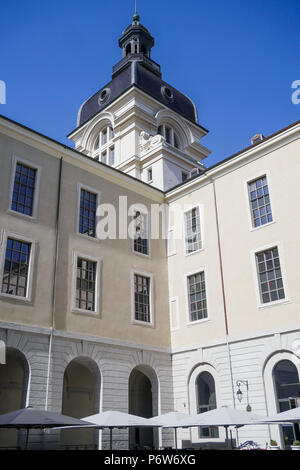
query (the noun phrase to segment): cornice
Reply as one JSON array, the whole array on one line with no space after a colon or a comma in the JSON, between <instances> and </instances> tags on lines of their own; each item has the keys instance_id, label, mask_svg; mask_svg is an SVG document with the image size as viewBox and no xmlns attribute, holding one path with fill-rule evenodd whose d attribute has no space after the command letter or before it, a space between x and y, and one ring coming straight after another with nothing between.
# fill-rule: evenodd
<instances>
[{"instance_id":1,"label":"cornice","mask_svg":"<svg viewBox=\"0 0 300 470\"><path fill-rule=\"evenodd\" d=\"M164 198L164 192L116 169L95 160L87 155L82 153L24 126L0 115L0 132L23 143L38 149L43 152L56 158L61 158L73 165L81 168L87 171L111 182L128 190L133 191L157 202L163 202Z\"/></svg>"},{"instance_id":2,"label":"cornice","mask_svg":"<svg viewBox=\"0 0 300 470\"><path fill-rule=\"evenodd\" d=\"M235 170L244 166L283 147L296 140L300 139L300 121L299 121L272 135L261 142L244 150L243 150L207 169L200 175L190 180L171 189L166 192L166 202L171 202L188 194L211 182L212 179L216 180Z\"/></svg>"}]
</instances>

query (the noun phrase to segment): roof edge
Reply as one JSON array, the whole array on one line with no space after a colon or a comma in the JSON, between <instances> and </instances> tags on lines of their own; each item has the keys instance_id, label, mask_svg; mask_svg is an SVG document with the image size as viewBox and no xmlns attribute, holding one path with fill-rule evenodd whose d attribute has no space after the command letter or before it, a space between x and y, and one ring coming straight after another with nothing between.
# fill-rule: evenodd
<instances>
[{"instance_id":1,"label":"roof edge","mask_svg":"<svg viewBox=\"0 0 300 470\"><path fill-rule=\"evenodd\" d=\"M262 140L243 149L231 155L216 163L211 166L204 169L200 174L193 177L179 184L174 186L165 192L165 195L167 195L174 190L178 189L182 187L186 186L193 181L199 179L208 172L235 158L236 157L243 154L243 153L260 146L275 137L300 124L300 119L283 128L273 133L266 137Z\"/></svg>"}]
</instances>

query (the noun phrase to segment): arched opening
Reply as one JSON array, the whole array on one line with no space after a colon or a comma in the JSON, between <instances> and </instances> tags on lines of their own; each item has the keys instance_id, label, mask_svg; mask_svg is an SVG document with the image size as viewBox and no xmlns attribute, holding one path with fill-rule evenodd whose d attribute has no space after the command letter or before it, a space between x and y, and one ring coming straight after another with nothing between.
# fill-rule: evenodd
<instances>
[{"instance_id":1,"label":"arched opening","mask_svg":"<svg viewBox=\"0 0 300 470\"><path fill-rule=\"evenodd\" d=\"M63 389L62 414L78 418L83 418L99 412L100 390L100 373L95 363L89 359L85 358L77 358L70 362L66 369L64 374ZM73 446L88 449L93 449L97 447L98 437L98 431L91 429L67 429L61 431L61 441L63 448L72 448Z\"/></svg>"},{"instance_id":2,"label":"arched opening","mask_svg":"<svg viewBox=\"0 0 300 470\"><path fill-rule=\"evenodd\" d=\"M216 399L215 382L213 376L208 372L204 371L197 376L196 383L196 391L197 409L197 413L201 413L209 411L216 408ZM213 426L205 428L203 427L199 428L199 438L215 438L219 437L218 428Z\"/></svg>"},{"instance_id":3,"label":"arched opening","mask_svg":"<svg viewBox=\"0 0 300 470\"><path fill-rule=\"evenodd\" d=\"M150 418L158 414L158 384L156 375L150 367L146 366L139 366L132 370L129 379L129 413L146 418ZM152 448L158 446L158 434L156 428L129 428L129 449L140 448Z\"/></svg>"},{"instance_id":4,"label":"arched opening","mask_svg":"<svg viewBox=\"0 0 300 470\"><path fill-rule=\"evenodd\" d=\"M278 412L283 412L300 405L300 388L298 371L295 365L290 360L280 360L275 366L273 370L273 376L277 402ZM300 440L299 424L295 424L294 426L282 426L283 437L285 446L291 445L295 439Z\"/></svg>"},{"instance_id":5,"label":"arched opening","mask_svg":"<svg viewBox=\"0 0 300 470\"><path fill-rule=\"evenodd\" d=\"M27 361L24 355L19 351L12 349L7 349L6 354L6 364L0 366L0 414L7 413L25 407L26 403L29 375L29 369ZM0 429L0 447L18 447L20 444L20 438L18 430L14 429Z\"/></svg>"},{"instance_id":6,"label":"arched opening","mask_svg":"<svg viewBox=\"0 0 300 470\"><path fill-rule=\"evenodd\" d=\"M131 54L131 43L127 44L127 45L125 50L126 56L130 54Z\"/></svg>"},{"instance_id":7,"label":"arched opening","mask_svg":"<svg viewBox=\"0 0 300 470\"><path fill-rule=\"evenodd\" d=\"M141 46L141 53L145 55L147 55L147 50L145 45L143 43Z\"/></svg>"}]
</instances>

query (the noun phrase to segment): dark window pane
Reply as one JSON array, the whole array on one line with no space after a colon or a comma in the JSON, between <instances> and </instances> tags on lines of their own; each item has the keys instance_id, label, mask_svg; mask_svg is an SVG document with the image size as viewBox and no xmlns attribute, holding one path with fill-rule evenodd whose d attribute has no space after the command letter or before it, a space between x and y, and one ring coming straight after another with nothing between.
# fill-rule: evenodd
<instances>
[{"instance_id":1,"label":"dark window pane","mask_svg":"<svg viewBox=\"0 0 300 470\"><path fill-rule=\"evenodd\" d=\"M284 298L284 293L282 277L279 260L278 253L278 247L273 248L256 254L256 260L258 272L260 293L262 303L272 302Z\"/></svg>"},{"instance_id":2,"label":"dark window pane","mask_svg":"<svg viewBox=\"0 0 300 470\"><path fill-rule=\"evenodd\" d=\"M95 304L96 282L96 262L78 258L77 261L76 296L76 306L81 309L95 311Z\"/></svg>"},{"instance_id":3,"label":"dark window pane","mask_svg":"<svg viewBox=\"0 0 300 470\"><path fill-rule=\"evenodd\" d=\"M97 195L90 192L81 188L80 202L80 206L79 229L79 233L85 234L92 237L96 237L96 215Z\"/></svg>"},{"instance_id":4,"label":"dark window pane","mask_svg":"<svg viewBox=\"0 0 300 470\"><path fill-rule=\"evenodd\" d=\"M14 187L11 208L12 210L28 215L32 216L33 206L33 201L35 186L36 174L36 170L29 167L20 163L17 163L16 168Z\"/></svg>"},{"instance_id":5,"label":"dark window pane","mask_svg":"<svg viewBox=\"0 0 300 470\"><path fill-rule=\"evenodd\" d=\"M268 188L265 175L264 177L260 178L253 182L248 183L248 187L250 202L252 220L254 228L266 224L273 220L272 219L271 209ZM259 213L255 210L259 207Z\"/></svg>"},{"instance_id":6,"label":"dark window pane","mask_svg":"<svg viewBox=\"0 0 300 470\"><path fill-rule=\"evenodd\" d=\"M2 287L2 292L23 297L26 297L27 284L28 280L28 272L30 249L31 245L28 243L9 238L7 240L7 245L5 257Z\"/></svg>"}]
</instances>

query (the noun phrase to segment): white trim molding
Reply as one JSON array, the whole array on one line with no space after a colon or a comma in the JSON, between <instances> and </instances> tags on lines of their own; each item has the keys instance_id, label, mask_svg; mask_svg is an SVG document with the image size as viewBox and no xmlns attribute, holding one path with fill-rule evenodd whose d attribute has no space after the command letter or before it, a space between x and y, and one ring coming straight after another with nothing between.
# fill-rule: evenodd
<instances>
[{"instance_id":1,"label":"white trim molding","mask_svg":"<svg viewBox=\"0 0 300 470\"><path fill-rule=\"evenodd\" d=\"M29 220L33 220L37 219L38 209L39 196L40 180L42 168L38 165L33 162L17 156L13 154L12 158L11 177L9 196L9 206L7 212L11 214L23 217ZM20 163L34 170L36 170L35 183L33 198L32 215L28 215L18 211L12 209L11 206L12 206L13 194L15 180L16 168L17 163Z\"/></svg>"},{"instance_id":2,"label":"white trim molding","mask_svg":"<svg viewBox=\"0 0 300 470\"><path fill-rule=\"evenodd\" d=\"M33 280L33 276L35 261L37 241L14 232L3 231L2 234L0 248L0 296L8 299L12 299L24 302L32 302ZM12 239L30 244L30 249L28 270L26 290L26 297L21 296L2 293L2 288L4 271L5 255L6 257L7 239L12 237Z\"/></svg>"},{"instance_id":3,"label":"white trim molding","mask_svg":"<svg viewBox=\"0 0 300 470\"><path fill-rule=\"evenodd\" d=\"M202 323L209 321L210 321L210 309L208 296L207 279L208 279L207 274L207 267L199 266L198 268L188 273L184 273L184 284L185 288L184 290L185 294L186 316L186 322L188 326L192 326L197 324ZM188 289L188 278L193 275L200 273L204 273L205 286L206 296L206 301L207 317L198 320L192 321L191 322L190 315L189 290Z\"/></svg>"},{"instance_id":4,"label":"white trim molding","mask_svg":"<svg viewBox=\"0 0 300 470\"><path fill-rule=\"evenodd\" d=\"M98 229L100 220L99 211L101 200L101 193L98 189L92 188L79 182L77 184L77 213L76 222L75 233L81 237L91 240L98 240L100 239L99 235L99 231ZM85 234L79 232L80 218L80 208L81 194L81 190L84 190L96 195L96 201L95 224L95 236L92 236Z\"/></svg>"},{"instance_id":5,"label":"white trim molding","mask_svg":"<svg viewBox=\"0 0 300 470\"><path fill-rule=\"evenodd\" d=\"M199 203L194 203L196 204L189 204L190 207L184 209L184 218L183 216L184 224L184 255L186 256L190 256L199 252L204 251L204 218L204 208L203 204ZM200 244L200 248L194 251L190 252L187 251L187 233L186 214L197 208L198 208L199 212L199 222Z\"/></svg>"},{"instance_id":6,"label":"white trim molding","mask_svg":"<svg viewBox=\"0 0 300 470\"><path fill-rule=\"evenodd\" d=\"M198 414L197 403L196 380L201 373L205 372L209 373L213 377L214 381L216 397L216 402L217 406L221 406L220 399L221 396L219 379L216 371L214 367L207 363L199 363L190 373L188 384L189 408L189 413L193 415ZM224 440L224 432L222 428L223 427L219 427L219 438L206 437L200 438L198 431L198 427L190 427L191 441L194 443L200 443L204 441L215 442L220 442Z\"/></svg>"},{"instance_id":7,"label":"white trim molding","mask_svg":"<svg viewBox=\"0 0 300 470\"><path fill-rule=\"evenodd\" d=\"M154 277L153 273L146 272L137 268L131 270L131 277L130 275L131 281L131 323L142 326L150 327L154 328L155 324L154 319ZM150 297L149 301L150 305L150 322L141 321L136 319L135 316L135 275L138 275L146 277L150 279Z\"/></svg>"},{"instance_id":8,"label":"white trim molding","mask_svg":"<svg viewBox=\"0 0 300 470\"><path fill-rule=\"evenodd\" d=\"M133 254L151 259L151 227L150 214L148 208L143 204L134 204L129 207L128 211L128 215L131 219L129 223L129 235L131 239L132 252ZM145 228L147 240L147 253L143 253L135 250L134 247L135 235L136 231L135 230L136 224L135 213L139 211L144 218L145 222Z\"/></svg>"},{"instance_id":9,"label":"white trim molding","mask_svg":"<svg viewBox=\"0 0 300 470\"><path fill-rule=\"evenodd\" d=\"M250 252L250 261L252 268L257 306L258 309L270 308L270 307L287 303L290 303L291 301L289 294L289 290L288 286L283 246L281 241L275 241L272 243L268 243L267 245L261 246L256 248ZM277 247L279 256L281 273L282 274L283 286L285 297L282 299L265 303L262 303L261 300L259 282L259 274L257 269L256 260L256 254L270 249L274 248Z\"/></svg>"},{"instance_id":10,"label":"white trim molding","mask_svg":"<svg viewBox=\"0 0 300 470\"><path fill-rule=\"evenodd\" d=\"M90 256L77 251L73 251L72 256L72 264L73 270L72 268L73 276L72 288L71 301L71 312L77 314L89 315L93 316L100 316L100 294L101 296L100 288L101 276L102 260ZM96 270L95 291L95 295L94 299L95 305L95 310L94 311L83 309L76 307L76 296L77 268L77 264L78 258L90 261L96 263Z\"/></svg>"},{"instance_id":11,"label":"white trim molding","mask_svg":"<svg viewBox=\"0 0 300 470\"><path fill-rule=\"evenodd\" d=\"M273 193L270 171L266 168L264 171L256 172L256 174L250 177L243 181L244 187L244 191L246 198L248 211L249 231L256 231L273 224L276 222L274 214L275 214L274 207L274 203L272 195ZM254 228L252 216L252 211L250 199L249 184L253 182L258 179L262 178L266 176L269 193L270 205L271 207L272 221Z\"/></svg>"}]
</instances>

